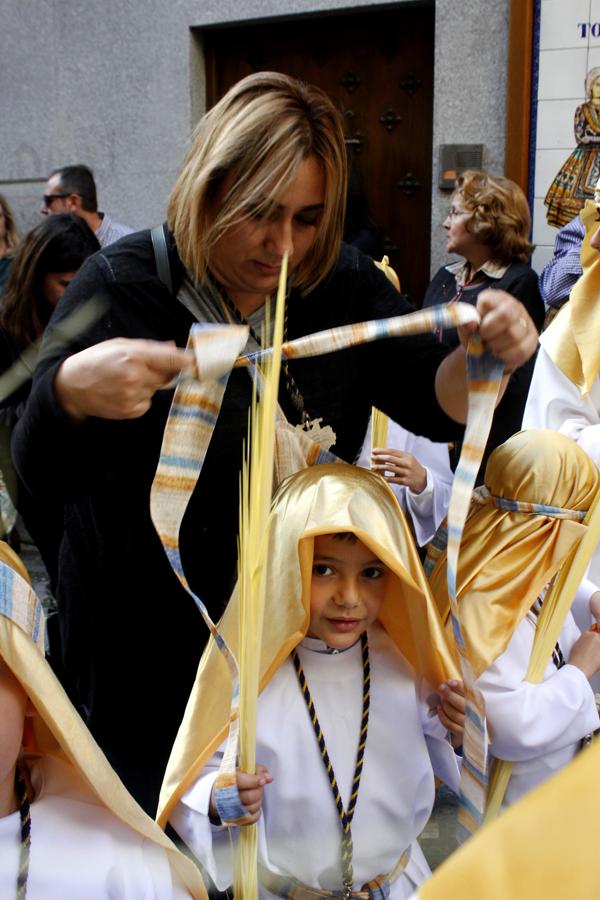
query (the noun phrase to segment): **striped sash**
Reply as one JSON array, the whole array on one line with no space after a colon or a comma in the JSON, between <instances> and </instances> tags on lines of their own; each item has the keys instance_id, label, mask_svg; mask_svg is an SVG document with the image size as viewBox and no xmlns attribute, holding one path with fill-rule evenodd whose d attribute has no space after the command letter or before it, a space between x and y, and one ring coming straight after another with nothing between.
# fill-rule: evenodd
<instances>
[{"instance_id":1,"label":"striped sash","mask_svg":"<svg viewBox=\"0 0 600 900\"><path fill-rule=\"evenodd\" d=\"M223 824L242 824L247 817L236 790L236 763L238 742L239 679L237 663L199 597L191 591L182 568L178 540L179 530L189 499L198 480L232 367L247 366L260 384L260 374L257 364L271 352L269 348L239 356L248 336L245 326L193 325L187 347L193 352L196 367L178 383L165 430L161 453L151 493L151 516L167 555L180 582L194 600L229 667L232 683L230 731L214 796ZM464 762L461 789L462 823L470 832L482 822L485 797L487 757L487 735L482 697L476 688L461 631L456 596L456 570L461 536L475 479L488 437L504 364L485 351L476 333L469 341L467 373L469 388L468 418L461 458L455 475L449 511L448 577L452 620L466 691L467 712L464 741ZM428 332L479 322L479 315L472 306L459 302L395 317L333 328L284 343L281 356L287 360L319 355L381 339ZM306 465L335 460L333 454L318 447L308 436L292 429L282 417L277 426L276 481Z\"/></svg>"}]
</instances>

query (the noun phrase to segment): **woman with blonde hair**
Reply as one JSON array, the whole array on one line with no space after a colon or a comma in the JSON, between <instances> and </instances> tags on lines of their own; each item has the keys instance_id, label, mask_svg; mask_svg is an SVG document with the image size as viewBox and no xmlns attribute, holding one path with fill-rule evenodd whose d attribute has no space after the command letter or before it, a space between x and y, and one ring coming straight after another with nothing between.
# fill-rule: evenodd
<instances>
[{"instance_id":1,"label":"woman with blonde hair","mask_svg":"<svg viewBox=\"0 0 600 900\"><path fill-rule=\"evenodd\" d=\"M544 305L539 292L537 275L527 262L534 248L529 239L531 219L526 197L519 186L507 178L470 170L459 176L444 225L447 251L463 258L443 267L436 273L427 290L423 307L462 301L476 305L480 294L490 288L507 291L522 302L539 332L544 322ZM512 369L507 388L496 410L479 477L481 483L487 459L492 451L520 428L534 362L530 360ZM453 347L459 345L459 334L453 329L439 334L439 339ZM457 441L451 451L451 465L456 468L462 444Z\"/></svg>"},{"instance_id":2,"label":"woman with blonde hair","mask_svg":"<svg viewBox=\"0 0 600 900\"><path fill-rule=\"evenodd\" d=\"M13 213L9 204L5 196L0 193L0 298L3 292L5 283L7 279L12 258L19 243L19 237Z\"/></svg>"},{"instance_id":3,"label":"woman with blonde hair","mask_svg":"<svg viewBox=\"0 0 600 900\"><path fill-rule=\"evenodd\" d=\"M66 496L67 510L57 593L66 667L77 686L90 728L137 799L154 812L162 775L208 633L194 603L175 578L150 518L149 495L173 393L164 387L186 364L185 346L192 323L251 325L250 348L259 344L266 298L276 290L284 253L288 254L290 275L286 334L290 339L335 326L412 311L369 258L340 244L346 188L346 156L340 115L323 91L279 73L255 73L235 85L201 120L170 197L166 226L128 236L90 259L64 296L52 321L58 323L90 296L101 295L108 301L105 315L79 339L77 350L43 347L27 410L15 433L13 448L21 476L36 496ZM372 403L415 432L443 440L459 434L465 399L464 352L451 353L427 335L284 364L278 402L293 425L321 421L335 432L335 454L351 463L362 444ZM247 371L235 368L228 381L218 421L178 537L187 582L217 620L235 579L239 471L252 389ZM534 351L536 331L522 305L502 292L483 303L481 334L510 367L523 361ZM420 385L420 391L401 390L407 380Z\"/></svg>"}]
</instances>

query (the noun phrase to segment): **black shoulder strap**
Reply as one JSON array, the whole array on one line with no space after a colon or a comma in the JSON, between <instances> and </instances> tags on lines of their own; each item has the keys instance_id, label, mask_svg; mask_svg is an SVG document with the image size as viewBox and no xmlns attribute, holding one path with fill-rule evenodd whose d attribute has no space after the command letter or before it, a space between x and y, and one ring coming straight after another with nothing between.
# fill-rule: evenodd
<instances>
[{"instance_id":1,"label":"black shoulder strap","mask_svg":"<svg viewBox=\"0 0 600 900\"><path fill-rule=\"evenodd\" d=\"M151 236L155 258L158 278L166 286L170 293L173 293L173 289L170 265L168 255L164 225L158 225L151 230Z\"/></svg>"}]
</instances>

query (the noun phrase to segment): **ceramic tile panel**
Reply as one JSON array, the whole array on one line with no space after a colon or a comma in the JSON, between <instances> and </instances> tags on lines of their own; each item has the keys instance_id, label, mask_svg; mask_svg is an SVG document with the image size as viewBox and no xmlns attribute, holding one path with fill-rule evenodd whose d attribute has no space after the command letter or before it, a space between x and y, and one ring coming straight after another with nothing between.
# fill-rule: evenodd
<instances>
[{"instance_id":1,"label":"ceramic tile panel","mask_svg":"<svg viewBox=\"0 0 600 900\"><path fill-rule=\"evenodd\" d=\"M569 154L569 151L562 149L553 149L537 150L535 158L535 173L534 196L543 199L551 183L565 161Z\"/></svg>"},{"instance_id":2,"label":"ceramic tile panel","mask_svg":"<svg viewBox=\"0 0 600 900\"><path fill-rule=\"evenodd\" d=\"M590 0L590 12L588 20L589 24L589 42L590 48L595 47L600 47L600 0Z\"/></svg>"},{"instance_id":3,"label":"ceramic tile panel","mask_svg":"<svg viewBox=\"0 0 600 900\"><path fill-rule=\"evenodd\" d=\"M532 254L531 265L535 272L539 275L545 266L553 256L553 245L546 245L538 244Z\"/></svg>"},{"instance_id":4,"label":"ceramic tile panel","mask_svg":"<svg viewBox=\"0 0 600 900\"><path fill-rule=\"evenodd\" d=\"M577 100L543 100L538 102L538 112L536 145L537 149L564 148L569 151L575 147L574 128L574 116L576 109L579 104Z\"/></svg>"},{"instance_id":5,"label":"ceramic tile panel","mask_svg":"<svg viewBox=\"0 0 600 900\"><path fill-rule=\"evenodd\" d=\"M548 225L546 218L546 207L544 206L543 199L536 198L534 201L533 214L533 242L537 245L553 245L558 231L555 227Z\"/></svg>"},{"instance_id":6,"label":"ceramic tile panel","mask_svg":"<svg viewBox=\"0 0 600 900\"><path fill-rule=\"evenodd\" d=\"M590 46L588 51L587 72L594 67L600 66L600 40L597 46Z\"/></svg>"},{"instance_id":7,"label":"ceramic tile panel","mask_svg":"<svg viewBox=\"0 0 600 900\"><path fill-rule=\"evenodd\" d=\"M587 23L591 23L590 0L544 0L541 7L540 40L540 50L574 48L579 48L587 46L591 29Z\"/></svg>"},{"instance_id":8,"label":"ceramic tile panel","mask_svg":"<svg viewBox=\"0 0 600 900\"><path fill-rule=\"evenodd\" d=\"M581 47L576 49L546 50L540 52L539 67L539 78L538 99L542 100L551 99L575 99L582 103L585 93L585 80L588 64L588 47Z\"/></svg>"}]
</instances>

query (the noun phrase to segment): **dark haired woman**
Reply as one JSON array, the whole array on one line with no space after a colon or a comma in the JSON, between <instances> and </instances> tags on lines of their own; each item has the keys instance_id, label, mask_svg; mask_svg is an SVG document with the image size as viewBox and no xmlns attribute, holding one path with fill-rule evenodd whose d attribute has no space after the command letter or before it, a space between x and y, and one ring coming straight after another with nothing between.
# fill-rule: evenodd
<instances>
[{"instance_id":1,"label":"dark haired woman","mask_svg":"<svg viewBox=\"0 0 600 900\"><path fill-rule=\"evenodd\" d=\"M0 297L2 295L5 284L8 277L11 262L20 240L12 211L4 195L0 194Z\"/></svg>"},{"instance_id":2,"label":"dark haired woman","mask_svg":"<svg viewBox=\"0 0 600 900\"><path fill-rule=\"evenodd\" d=\"M448 214L444 222L448 252L462 256L462 260L441 268L430 282L422 306L429 307L458 300L476 305L479 294L488 287L504 290L521 301L539 332L544 322L544 305L539 292L538 276L527 262L534 248L529 239L531 220L527 201L521 188L509 179L469 170L458 178ZM535 357L513 371L504 395L496 409L478 480L481 484L489 454L520 428L535 359ZM458 333L454 329L440 335L441 341L454 347L459 345ZM451 465L456 468L461 446L457 441L451 451Z\"/></svg>"},{"instance_id":3,"label":"dark haired woman","mask_svg":"<svg viewBox=\"0 0 600 900\"><path fill-rule=\"evenodd\" d=\"M23 352L41 338L55 306L85 259L99 249L99 242L82 218L68 214L58 214L47 218L28 233L14 256L0 312L0 373L10 369ZM25 359L15 377L21 382L5 397L2 389L0 396L0 466L10 496L40 552L49 574L51 587L55 586L58 547L62 530L62 517L48 506L35 503L15 475L10 454L10 437L14 426L22 414L30 391L34 363Z\"/></svg>"}]
</instances>

